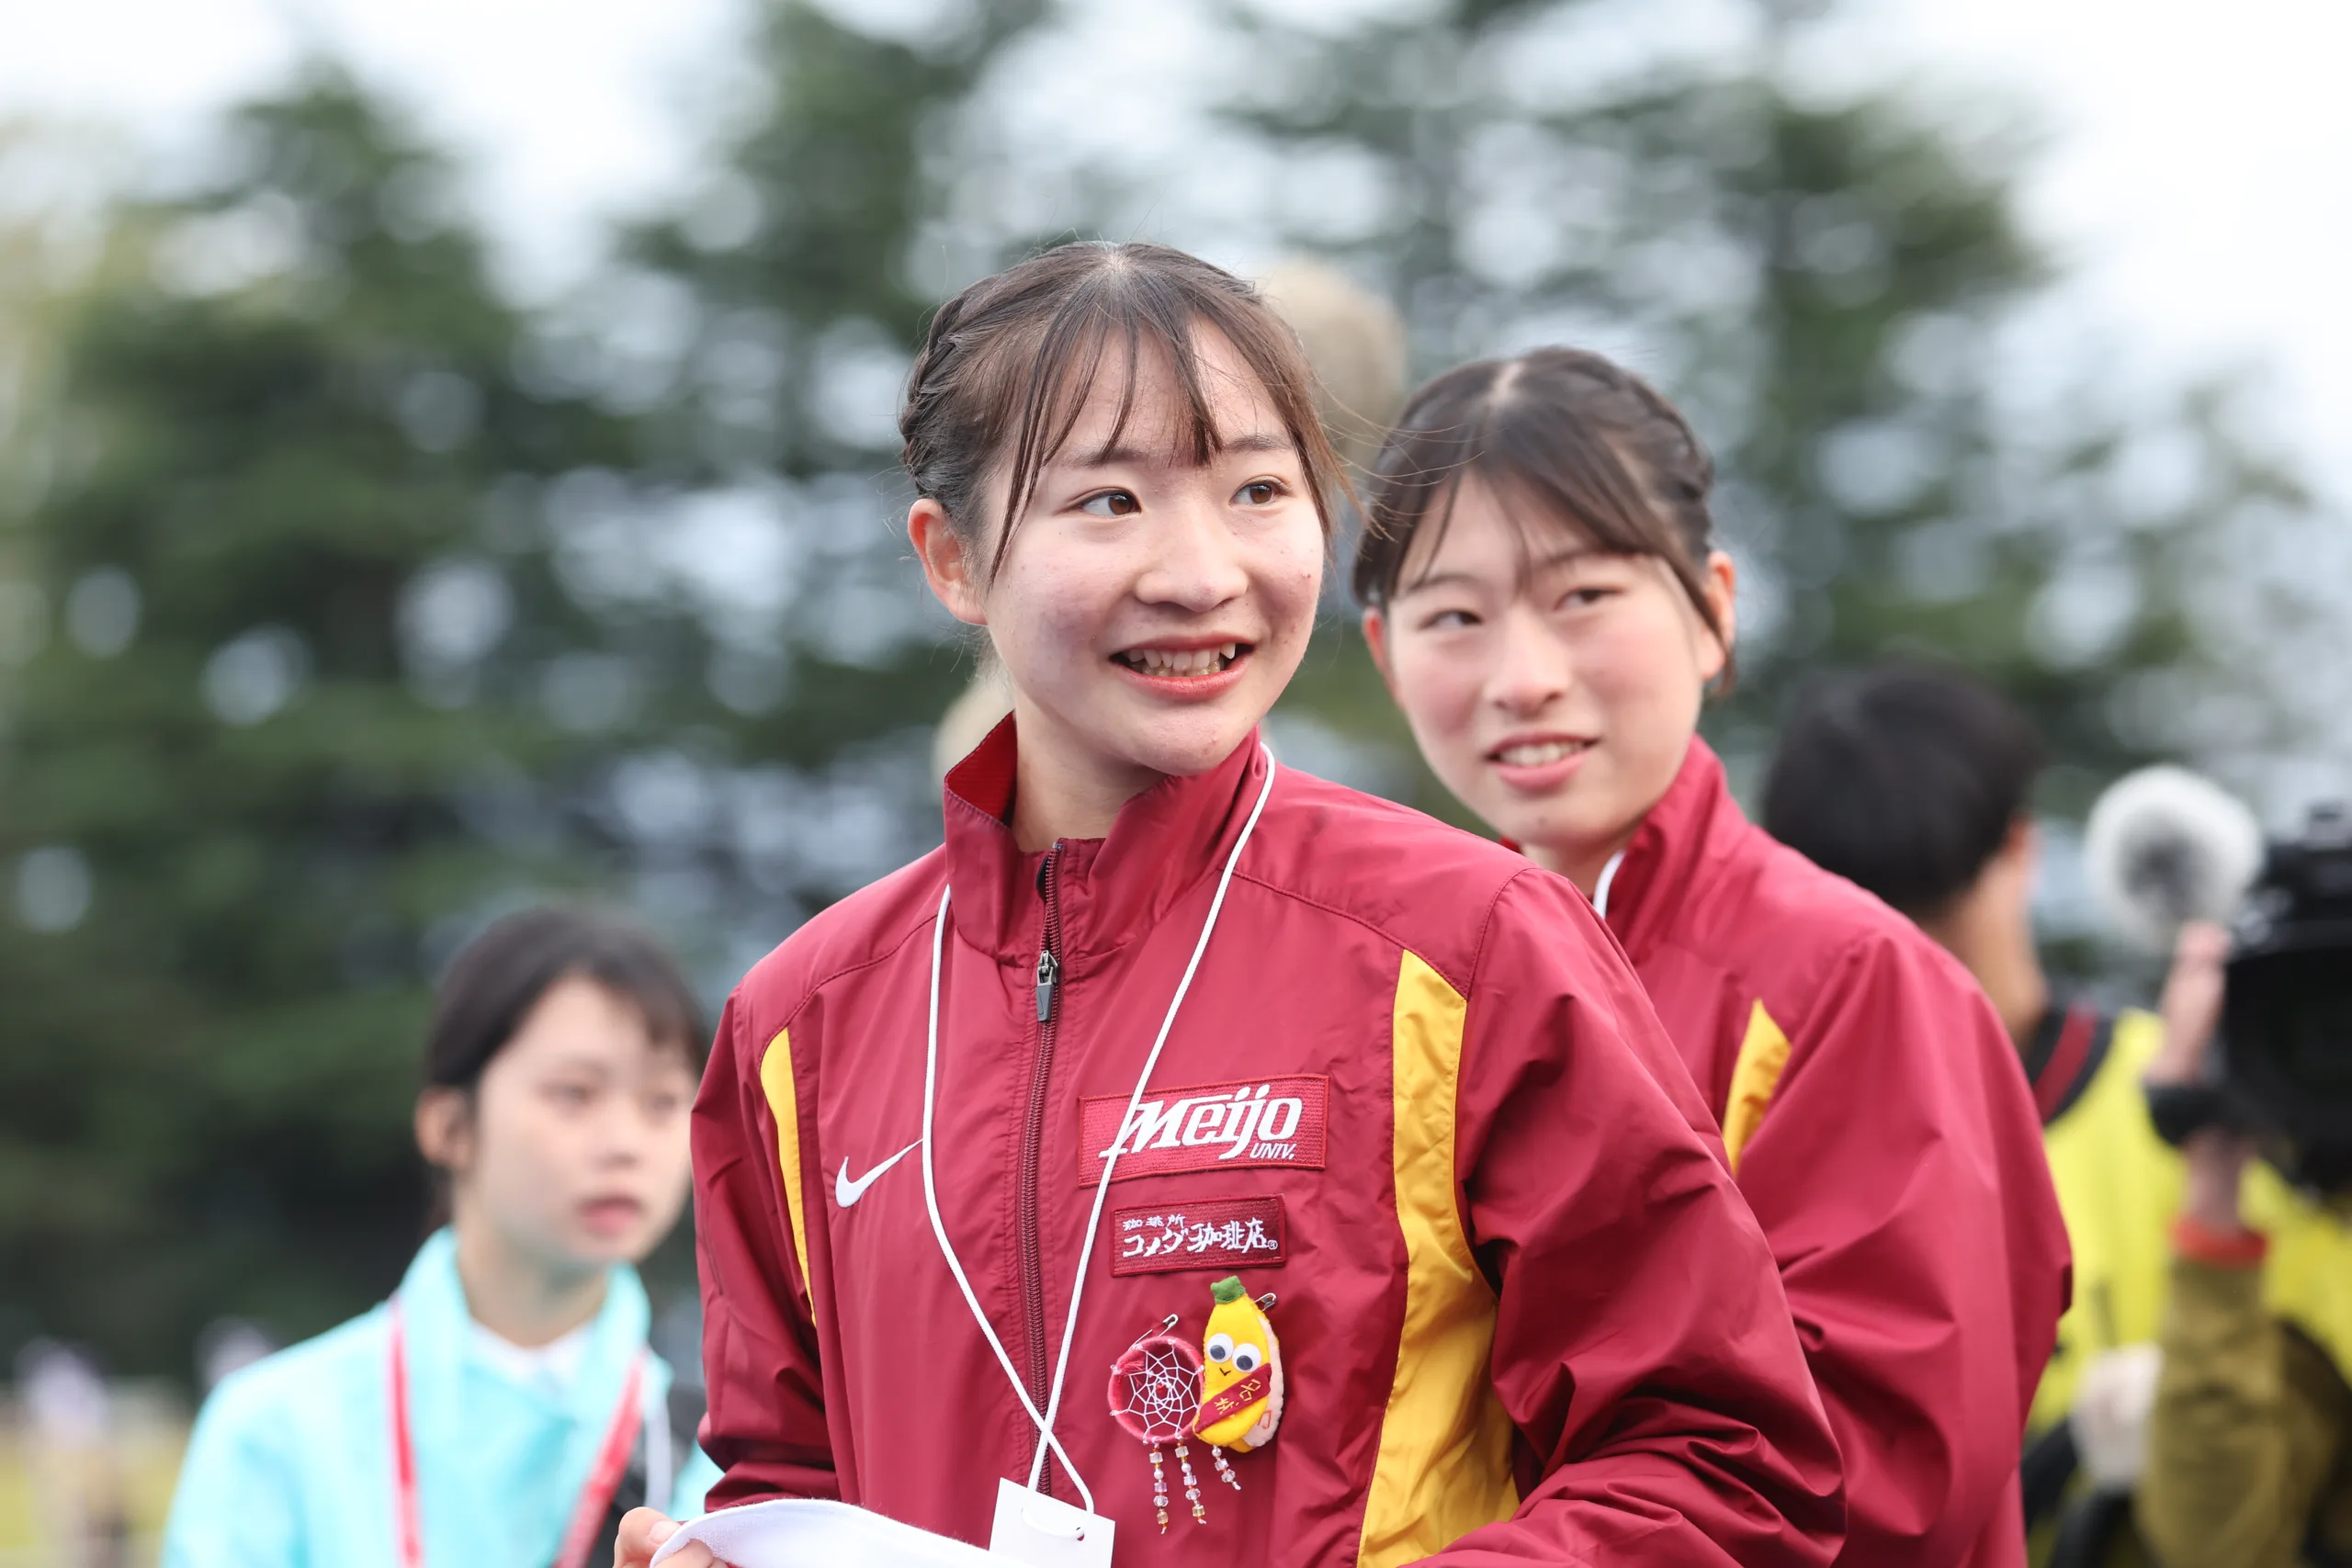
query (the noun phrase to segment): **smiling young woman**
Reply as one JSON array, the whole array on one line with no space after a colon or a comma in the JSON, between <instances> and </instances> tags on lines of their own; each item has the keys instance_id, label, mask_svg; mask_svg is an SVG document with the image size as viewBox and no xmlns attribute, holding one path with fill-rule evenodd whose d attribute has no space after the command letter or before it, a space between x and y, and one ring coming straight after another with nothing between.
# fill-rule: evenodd
<instances>
[{"instance_id":1,"label":"smiling young woman","mask_svg":"<svg viewBox=\"0 0 2352 1568\"><path fill-rule=\"evenodd\" d=\"M648 1303L634 1269L680 1218L689 1186L687 1111L704 1047L695 1003L670 959L646 936L595 915L545 908L498 921L455 959L438 991L415 1118L417 1142L435 1177L440 1221L385 1305L227 1378L205 1403L183 1467L162 1554L168 1568L288 1568L329 1562L368 1568L473 1562L585 1564L600 1561L619 1513L649 1500L694 1507L717 1473L692 1442L698 1410L670 1396L671 1370L647 1348Z\"/></svg>"},{"instance_id":2,"label":"smiling young woman","mask_svg":"<svg viewBox=\"0 0 2352 1568\"><path fill-rule=\"evenodd\" d=\"M1495 846L1273 763L1255 734L1306 649L1326 560L1334 470L1297 344L1250 286L1194 258L1148 245L1077 245L1031 259L945 304L912 371L904 417L912 541L940 601L987 636L1012 692L1012 715L948 775L944 848L814 918L750 974L730 1000L695 1115L716 1503L830 1496L1020 1557L1049 1528L1094 1562L1463 1562L1822 1563L1838 1538L1838 1471L1767 1249L1710 1146L1706 1115L1625 964L1575 891ZM618 1561L639 1564L672 1527L646 1513L623 1527Z\"/></svg>"},{"instance_id":3,"label":"smiling young woman","mask_svg":"<svg viewBox=\"0 0 2352 1568\"><path fill-rule=\"evenodd\" d=\"M1435 773L1530 859L1581 886L1621 941L1721 1126L1725 1155L1783 1265L1783 1281L1845 1459L1849 1532L1840 1562L1922 1568L2024 1563L2016 1470L2026 1413L2066 1300L2067 1251L2031 1101L2006 1032L1965 971L1894 911L1769 839L1744 818L1696 725L1709 687L1728 676L1735 629L1735 568L1712 544L1710 460L1687 423L1654 389L1597 355L1551 348L1451 370L1416 393L1381 457L1355 576L1369 645Z\"/></svg>"}]
</instances>

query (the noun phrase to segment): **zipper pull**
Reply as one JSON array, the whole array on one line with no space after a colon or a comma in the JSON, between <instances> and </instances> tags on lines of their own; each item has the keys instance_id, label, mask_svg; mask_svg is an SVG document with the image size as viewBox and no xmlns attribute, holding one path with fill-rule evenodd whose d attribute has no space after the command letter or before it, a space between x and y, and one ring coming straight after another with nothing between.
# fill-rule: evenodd
<instances>
[{"instance_id":1,"label":"zipper pull","mask_svg":"<svg viewBox=\"0 0 2352 1568\"><path fill-rule=\"evenodd\" d=\"M1058 961L1050 948L1041 948L1036 969L1035 991L1037 1021L1041 1023L1049 1021L1059 972Z\"/></svg>"}]
</instances>

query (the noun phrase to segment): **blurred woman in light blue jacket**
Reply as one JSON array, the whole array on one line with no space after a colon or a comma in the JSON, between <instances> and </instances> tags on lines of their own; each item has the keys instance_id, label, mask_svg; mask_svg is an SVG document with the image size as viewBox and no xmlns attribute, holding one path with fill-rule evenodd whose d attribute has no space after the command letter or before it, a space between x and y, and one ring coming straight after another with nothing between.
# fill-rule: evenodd
<instances>
[{"instance_id":1,"label":"blurred woman in light blue jacket","mask_svg":"<svg viewBox=\"0 0 2352 1568\"><path fill-rule=\"evenodd\" d=\"M696 1512L717 1471L694 1444L698 1402L673 1393L672 1370L648 1348L649 1304L634 1268L679 1219L690 1184L687 1115L707 1046L693 998L670 959L645 936L595 916L549 908L499 921L456 959L437 998L415 1135L439 1185L448 1223L424 1244L390 1303L228 1377L205 1403L182 1471L163 1550L164 1568L574 1568L608 1561L618 1514L646 1501L678 1517Z\"/></svg>"}]
</instances>

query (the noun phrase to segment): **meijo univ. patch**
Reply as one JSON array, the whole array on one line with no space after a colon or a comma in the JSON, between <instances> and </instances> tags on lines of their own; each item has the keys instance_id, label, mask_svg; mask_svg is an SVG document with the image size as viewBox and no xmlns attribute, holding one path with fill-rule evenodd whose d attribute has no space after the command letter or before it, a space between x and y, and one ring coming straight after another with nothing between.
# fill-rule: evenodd
<instances>
[{"instance_id":1,"label":"meijo univ. patch","mask_svg":"<svg viewBox=\"0 0 2352 1568\"><path fill-rule=\"evenodd\" d=\"M1114 1180L1156 1174L1274 1166L1320 1168L1325 1165L1329 1079L1319 1075L1272 1077L1152 1091L1126 1116L1125 1096L1089 1097L1081 1101L1080 1182L1084 1187L1096 1185L1114 1144L1119 1150Z\"/></svg>"}]
</instances>

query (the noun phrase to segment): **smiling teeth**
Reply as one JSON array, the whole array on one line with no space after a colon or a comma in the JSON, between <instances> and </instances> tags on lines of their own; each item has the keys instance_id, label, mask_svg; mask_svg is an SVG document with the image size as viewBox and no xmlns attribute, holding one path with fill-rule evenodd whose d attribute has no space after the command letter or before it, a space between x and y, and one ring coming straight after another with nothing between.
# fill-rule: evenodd
<instances>
[{"instance_id":1,"label":"smiling teeth","mask_svg":"<svg viewBox=\"0 0 2352 1568\"><path fill-rule=\"evenodd\" d=\"M1498 761L1510 766L1540 766L1563 760L1586 749L1589 743L1583 741L1547 741L1539 743L1515 745L1501 749L1496 755Z\"/></svg>"},{"instance_id":2,"label":"smiling teeth","mask_svg":"<svg viewBox=\"0 0 2352 1568\"><path fill-rule=\"evenodd\" d=\"M1216 648L1181 651L1148 649L1131 649L1118 655L1120 660L1145 674L1164 677L1194 677L1216 673L1229 666L1238 656L1238 643L1228 643Z\"/></svg>"}]
</instances>

